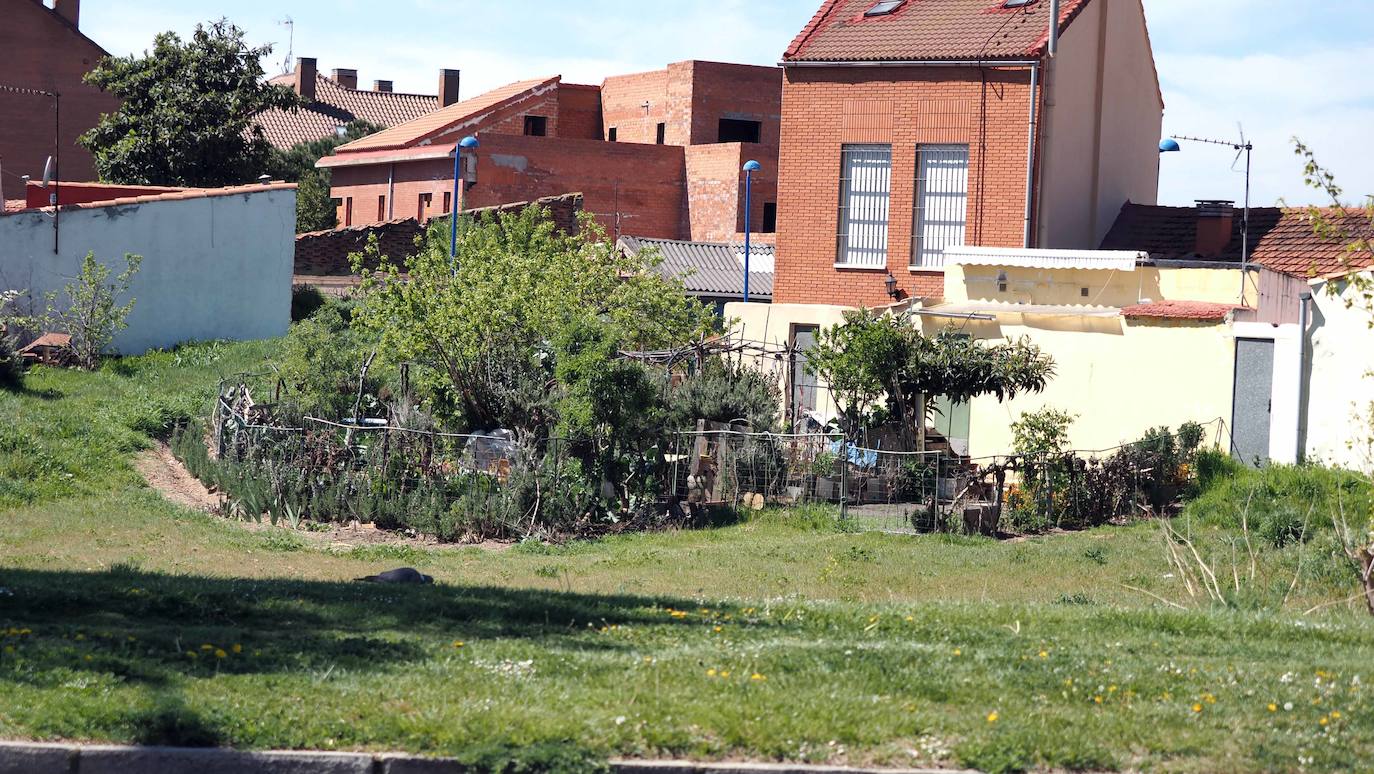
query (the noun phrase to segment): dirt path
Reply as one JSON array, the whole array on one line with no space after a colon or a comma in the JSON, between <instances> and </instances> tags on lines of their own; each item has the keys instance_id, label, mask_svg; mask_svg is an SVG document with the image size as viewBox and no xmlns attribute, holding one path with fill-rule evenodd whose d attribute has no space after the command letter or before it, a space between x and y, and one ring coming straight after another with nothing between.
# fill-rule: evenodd
<instances>
[{"instance_id":1,"label":"dirt path","mask_svg":"<svg viewBox=\"0 0 1374 774\"><path fill-rule=\"evenodd\" d=\"M219 511L226 498L223 494L211 492L177 460L166 443L158 442L155 447L140 453L134 458L133 465L150 487L175 504L195 510L211 513ZM454 549L472 546L442 544L431 538L378 529L374 524L321 525L319 530L295 530L300 537L320 547L350 548L379 545L400 545L430 549ZM268 521L256 522L231 520L231 522L253 533L274 528ZM475 546L485 550L500 551L510 548L513 544L494 541L488 541Z\"/></svg>"},{"instance_id":2,"label":"dirt path","mask_svg":"<svg viewBox=\"0 0 1374 774\"><path fill-rule=\"evenodd\" d=\"M214 512L224 500L223 495L212 493L177 460L166 443L158 442L155 447L140 453L134 458L133 465L150 487L157 491L166 499L176 504L195 510Z\"/></svg>"}]
</instances>

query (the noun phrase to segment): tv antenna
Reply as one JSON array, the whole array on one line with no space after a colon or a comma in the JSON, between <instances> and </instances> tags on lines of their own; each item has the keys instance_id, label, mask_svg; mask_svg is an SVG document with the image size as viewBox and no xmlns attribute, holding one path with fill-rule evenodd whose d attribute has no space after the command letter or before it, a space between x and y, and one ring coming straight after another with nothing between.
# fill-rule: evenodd
<instances>
[{"instance_id":1,"label":"tv antenna","mask_svg":"<svg viewBox=\"0 0 1374 774\"><path fill-rule=\"evenodd\" d=\"M282 74L286 74L292 72L294 63L293 58L294 28L294 20L288 15L277 24L288 28L288 45L285 57L282 66Z\"/></svg>"}]
</instances>

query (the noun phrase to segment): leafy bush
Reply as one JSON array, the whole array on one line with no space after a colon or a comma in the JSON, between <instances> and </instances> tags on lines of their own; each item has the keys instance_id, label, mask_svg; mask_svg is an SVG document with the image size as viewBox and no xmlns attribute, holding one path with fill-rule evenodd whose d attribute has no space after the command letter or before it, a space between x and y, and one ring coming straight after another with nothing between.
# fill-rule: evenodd
<instances>
[{"instance_id":1,"label":"leafy bush","mask_svg":"<svg viewBox=\"0 0 1374 774\"><path fill-rule=\"evenodd\" d=\"M1032 455L1055 454L1065 451L1069 445L1068 431L1078 416L1051 407L1047 407L1037 411L1024 413L1011 427L1013 435L1013 447L1019 455Z\"/></svg>"},{"instance_id":2,"label":"leafy bush","mask_svg":"<svg viewBox=\"0 0 1374 774\"><path fill-rule=\"evenodd\" d=\"M719 359L711 359L706 362L701 372L685 380L671 392L668 400L667 417L669 427L684 430L694 428L696 420L703 419L711 422L728 423L745 420L753 432L775 432L779 425L778 408L781 404L781 392L775 380L756 369Z\"/></svg>"},{"instance_id":3,"label":"leafy bush","mask_svg":"<svg viewBox=\"0 0 1374 774\"><path fill-rule=\"evenodd\" d=\"M17 342L14 329L18 324L19 320L11 311L7 311L23 293L16 290L0 291L0 389L16 390L22 387L24 365L17 353Z\"/></svg>"},{"instance_id":4,"label":"leafy bush","mask_svg":"<svg viewBox=\"0 0 1374 774\"><path fill-rule=\"evenodd\" d=\"M359 393L361 370L377 347L375 338L349 326L340 309L333 305L325 305L309 318L294 325L282 345L279 373L286 385L296 413L331 419L352 417ZM383 386L384 363L374 362L361 388L364 399L375 398ZM375 408L375 404L362 406L365 416L367 408Z\"/></svg>"},{"instance_id":5,"label":"leafy bush","mask_svg":"<svg viewBox=\"0 0 1374 774\"><path fill-rule=\"evenodd\" d=\"M47 294L47 311L43 318L42 327L65 332L71 336L70 348L77 365L86 370L94 369L109 349L117 333L126 327L126 319L137 301L131 297L124 305L118 305L117 300L126 295L143 258L133 254L124 254L126 269L111 281L110 269L97 261L92 250L84 258L79 276L63 288L65 299L59 302L59 293Z\"/></svg>"}]
</instances>

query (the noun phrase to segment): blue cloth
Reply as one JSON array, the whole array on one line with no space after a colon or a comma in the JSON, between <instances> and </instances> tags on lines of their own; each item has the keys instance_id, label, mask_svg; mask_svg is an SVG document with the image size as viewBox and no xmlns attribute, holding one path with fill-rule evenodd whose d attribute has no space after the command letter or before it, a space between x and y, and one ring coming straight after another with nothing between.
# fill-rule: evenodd
<instances>
[{"instance_id":1,"label":"blue cloth","mask_svg":"<svg viewBox=\"0 0 1374 774\"><path fill-rule=\"evenodd\" d=\"M864 468L871 468L876 467L878 456L878 450L864 449L856 446L845 444L847 449L847 458L849 463ZM827 451L837 456L841 456L841 441L830 441L827 445Z\"/></svg>"}]
</instances>

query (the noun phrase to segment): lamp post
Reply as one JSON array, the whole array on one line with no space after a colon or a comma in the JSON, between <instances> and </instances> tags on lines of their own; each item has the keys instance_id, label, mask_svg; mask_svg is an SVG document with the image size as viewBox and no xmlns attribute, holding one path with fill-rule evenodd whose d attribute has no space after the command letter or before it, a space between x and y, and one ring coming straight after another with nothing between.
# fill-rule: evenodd
<instances>
[{"instance_id":1,"label":"lamp post","mask_svg":"<svg viewBox=\"0 0 1374 774\"><path fill-rule=\"evenodd\" d=\"M749 299L749 284L751 241L751 227L750 223L751 209L751 194L752 174L761 169L760 163L755 160L749 160L743 166L743 171L745 175L745 201L744 220L745 242L743 286L743 301L747 303Z\"/></svg>"},{"instance_id":2,"label":"lamp post","mask_svg":"<svg viewBox=\"0 0 1374 774\"><path fill-rule=\"evenodd\" d=\"M462 173L462 158L464 149L473 150L479 147L479 142L474 136L466 136L457 143L454 150L454 184L450 216L451 220L451 246L450 255L455 273L457 269L456 247L457 239L457 228L460 209L459 204L459 197L464 183Z\"/></svg>"},{"instance_id":3,"label":"lamp post","mask_svg":"<svg viewBox=\"0 0 1374 774\"><path fill-rule=\"evenodd\" d=\"M1245 176L1244 205L1242 225L1241 286L1240 304L1244 305L1247 279L1249 248L1249 220L1251 177L1251 157L1253 146L1244 136L1243 132L1238 142L1177 135L1168 137L1159 143L1159 153L1177 152L1181 151L1179 140L1232 147L1237 153L1237 159L1242 151L1245 155Z\"/></svg>"}]
</instances>

